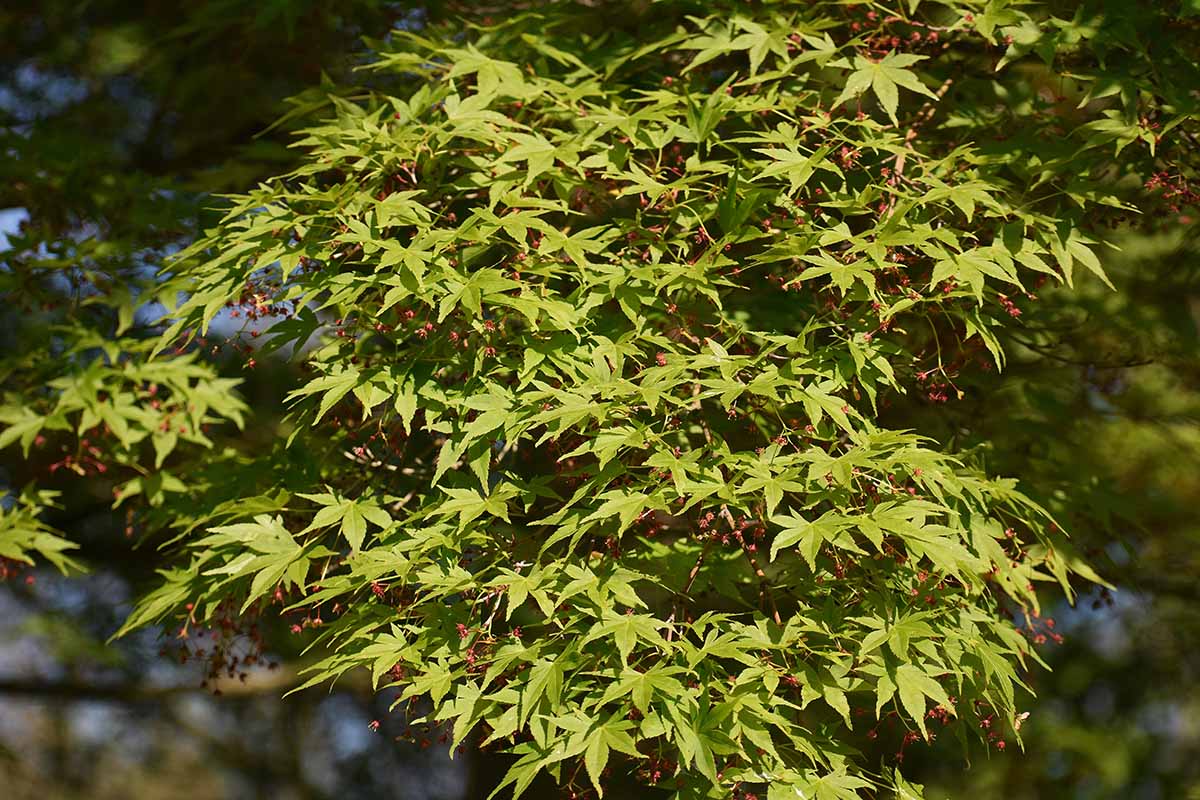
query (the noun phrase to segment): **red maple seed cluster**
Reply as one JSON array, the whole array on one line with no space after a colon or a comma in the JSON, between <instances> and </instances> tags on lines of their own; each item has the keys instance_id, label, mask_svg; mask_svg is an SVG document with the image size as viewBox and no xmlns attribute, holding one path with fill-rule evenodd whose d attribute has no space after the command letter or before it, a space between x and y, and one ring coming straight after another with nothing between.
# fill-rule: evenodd
<instances>
[{"instance_id":1,"label":"red maple seed cluster","mask_svg":"<svg viewBox=\"0 0 1200 800\"><path fill-rule=\"evenodd\" d=\"M1026 637L1035 645L1042 645L1051 640L1056 644L1063 644L1064 636L1055 631L1056 623L1053 618L1041 618L1031 615L1027 617L1025 628L1018 628L1018 633Z\"/></svg>"},{"instance_id":2,"label":"red maple seed cluster","mask_svg":"<svg viewBox=\"0 0 1200 800\"><path fill-rule=\"evenodd\" d=\"M849 26L850 32L864 38L867 53L880 57L892 51L926 53L949 46L944 35L950 28L925 23L916 19L906 19L899 16L881 14L868 4L851 4L843 7L851 21Z\"/></svg>"},{"instance_id":3,"label":"red maple seed cluster","mask_svg":"<svg viewBox=\"0 0 1200 800\"><path fill-rule=\"evenodd\" d=\"M249 670L264 666L270 670L278 669L278 663L266 657L264 640L258 624L259 610L256 603L243 614L231 600L220 605L212 618L199 623L193 617L195 610L193 603L186 604L187 619L175 634L175 658L180 664L199 663L203 670L202 687L210 688L215 695L221 695L220 681L235 680L244 684L249 676ZM171 656L171 646L160 649L160 656Z\"/></svg>"},{"instance_id":4,"label":"red maple seed cluster","mask_svg":"<svg viewBox=\"0 0 1200 800\"><path fill-rule=\"evenodd\" d=\"M24 575L24 581L26 585L34 585L36 581L34 574L25 574L29 566L23 562L4 557L0 557L0 581L5 581L14 580Z\"/></svg>"},{"instance_id":5,"label":"red maple seed cluster","mask_svg":"<svg viewBox=\"0 0 1200 800\"><path fill-rule=\"evenodd\" d=\"M1195 207L1200 205L1200 191L1193 189L1188 179L1179 173L1173 174L1166 171L1160 171L1155 173L1145 182L1144 187L1148 192L1159 192L1159 198L1166 210L1174 214L1180 214L1187 207ZM1184 224L1191 222L1191 217L1185 217L1178 220ZM1149 214L1147 216L1152 218L1157 215Z\"/></svg>"}]
</instances>

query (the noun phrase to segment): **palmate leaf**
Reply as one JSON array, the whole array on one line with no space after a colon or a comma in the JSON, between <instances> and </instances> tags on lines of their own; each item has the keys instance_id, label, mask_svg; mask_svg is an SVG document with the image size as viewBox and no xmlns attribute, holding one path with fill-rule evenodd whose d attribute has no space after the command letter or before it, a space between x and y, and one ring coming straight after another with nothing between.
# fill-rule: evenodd
<instances>
[{"instance_id":1,"label":"palmate leaf","mask_svg":"<svg viewBox=\"0 0 1200 800\"><path fill-rule=\"evenodd\" d=\"M321 394L321 399L314 422L319 422L330 410L339 401L359 385L361 376L358 370L350 368L338 372L320 377L292 393L292 397L298 398L310 395Z\"/></svg>"},{"instance_id":2,"label":"palmate leaf","mask_svg":"<svg viewBox=\"0 0 1200 800\"><path fill-rule=\"evenodd\" d=\"M319 494L311 494L299 493L299 496L317 503L321 506L320 510L316 513L306 531L327 527L337 524L342 535L355 553L361 549L366 536L368 522L381 529L388 529L393 523L391 516L377 504L364 500L339 498L333 494L328 492Z\"/></svg>"},{"instance_id":3,"label":"palmate leaf","mask_svg":"<svg viewBox=\"0 0 1200 800\"><path fill-rule=\"evenodd\" d=\"M619 718L615 715L604 722L598 724L587 733L584 761L588 776L599 796L603 796L603 788L602 777L612 751L616 751L638 759L642 754L638 752L634 738L627 732L635 726L632 722Z\"/></svg>"},{"instance_id":4,"label":"palmate leaf","mask_svg":"<svg viewBox=\"0 0 1200 800\"><path fill-rule=\"evenodd\" d=\"M940 684L918 667L912 664L903 664L897 668L894 680L901 703L907 714L916 724L924 736L928 735L925 722L926 698L930 698L938 705L952 711L953 707L946 692Z\"/></svg>"},{"instance_id":5,"label":"palmate leaf","mask_svg":"<svg viewBox=\"0 0 1200 800\"><path fill-rule=\"evenodd\" d=\"M79 547L41 519L41 515L46 510L57 506L58 493L27 487L9 508L0 507L0 558L26 564L34 564L36 559L45 560L63 573L82 571L82 565L69 556L68 552Z\"/></svg>"},{"instance_id":6,"label":"palmate leaf","mask_svg":"<svg viewBox=\"0 0 1200 800\"><path fill-rule=\"evenodd\" d=\"M862 94L869 87L893 123L897 123L896 113L899 106L899 86L920 93L936 100L938 96L922 83L914 73L906 68L918 63L927 56L896 53L892 52L877 61L867 57L857 56L854 63L855 71L850 74L842 92L836 100L835 105Z\"/></svg>"}]
</instances>

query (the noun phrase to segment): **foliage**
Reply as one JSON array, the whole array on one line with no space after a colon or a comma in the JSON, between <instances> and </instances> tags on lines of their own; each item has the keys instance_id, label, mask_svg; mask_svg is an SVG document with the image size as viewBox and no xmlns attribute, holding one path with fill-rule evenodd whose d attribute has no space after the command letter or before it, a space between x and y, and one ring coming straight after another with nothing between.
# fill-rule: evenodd
<instances>
[{"instance_id":1,"label":"foliage","mask_svg":"<svg viewBox=\"0 0 1200 800\"><path fill-rule=\"evenodd\" d=\"M29 452L53 440L78 442L61 467L115 473L114 504L132 506L145 533L167 543L160 583L131 614L125 630L166 620L183 626L276 607L312 631L314 685L362 668L452 729L452 748L473 733L518 757L502 786L519 795L543 771L575 790L601 792L626 773L685 797L851 798L882 791L921 796L895 763L873 764L864 754L881 735L902 750L944 726L966 745L1018 742L1041 605L1037 583L1073 597L1075 581L1098 581L1038 498L1051 488L990 473L983 451L888 422L916 400L938 409L961 402L966 378L1005 367L1007 337L1043 282L1108 281L1100 263L1112 228L1165 192L1174 213L1189 203L1195 106L1194 22L1158 5L973 2L696 4L670 0L638 4L547 3L497 19L434 20L372 43L374 89L329 99L330 116L304 130L300 166L231 200L220 223L167 262L156 283L134 293L94 272L101 252L46 252L16 240L6 289L75 292L62 329L6 369L3 441ZM207 359L229 332L248 369L282 356L302 363L285 422L255 449L217 435L250 411ZM156 336L130 329L151 293L169 310ZM86 317L99 305L108 328Z\"/></svg>"},{"instance_id":2,"label":"foliage","mask_svg":"<svg viewBox=\"0 0 1200 800\"><path fill-rule=\"evenodd\" d=\"M931 796L1069 797L1079 799L1192 795L1200 783L1200 772L1190 755L1200 734L1190 723L1198 703L1194 677L1199 630L1194 619L1197 523L1193 499L1197 494L1197 319L1187 299L1196 297L1195 227L1171 227L1154 234L1122 234L1122 252L1104 261L1117 293L1095 282L1078 290L1046 291L1005 339L1012 356L1003 376L979 375L964 388L968 399L954 405L942 421L924 414L923 427L970 432L971 441L988 442L988 463L1000 471L1019 469L1034 486L1057 487L1047 501L1060 512L1077 545L1106 566L1119 592L1096 592L1073 609L1048 607L1064 640L1043 652L1053 671L1029 676L1038 697L1022 730L1027 752L1011 752L977 763L965 776L946 749L909 750L905 768L920 776ZM1007 414L988 414L989 403L1001 403Z\"/></svg>"}]
</instances>

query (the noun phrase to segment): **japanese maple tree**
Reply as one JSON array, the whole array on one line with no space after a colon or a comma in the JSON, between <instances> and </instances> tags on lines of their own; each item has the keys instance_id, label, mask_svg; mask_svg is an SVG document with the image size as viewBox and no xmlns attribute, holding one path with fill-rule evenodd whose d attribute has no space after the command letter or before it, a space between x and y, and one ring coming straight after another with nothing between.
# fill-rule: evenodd
<instances>
[{"instance_id":1,"label":"japanese maple tree","mask_svg":"<svg viewBox=\"0 0 1200 800\"><path fill-rule=\"evenodd\" d=\"M297 142L300 167L227 200L223 219L138 288L100 282L85 302L110 309L108 328L75 317L55 345L68 367L50 381L7 376L0 443L35 450L49 437L78 437L67 468L118 475L114 499L162 549L161 584L142 599L125 626L236 627L239 620L284 613L312 643L311 685L363 668L418 722L446 727L448 747L493 746L517 757L501 788L519 795L542 772L579 797L626 776L685 798L920 797L903 773L903 749L936 734L959 736L967 749L1015 746L1039 644L1057 636L1038 599L1101 578L1081 560L1036 487L988 471L985 454L895 423L907 406L956 404L963 374L1004 370L1006 338L1046 282L1107 281L1102 264L1114 228L1145 211L1169 215L1192 203L1196 24L1171 3L900 0L885 2L655 2L536 2L410 25L372 42L361 91L342 91ZM235 428L257 422L211 357L233 349L247 370L284 357L300 365L286 416L266 447L243 445ZM38 518L51 496L32 487L0 517L0 553L10 565L40 557L70 569L70 541ZM154 296L166 311L152 336L129 331L136 310ZM864 756L886 741L883 763Z\"/></svg>"}]
</instances>

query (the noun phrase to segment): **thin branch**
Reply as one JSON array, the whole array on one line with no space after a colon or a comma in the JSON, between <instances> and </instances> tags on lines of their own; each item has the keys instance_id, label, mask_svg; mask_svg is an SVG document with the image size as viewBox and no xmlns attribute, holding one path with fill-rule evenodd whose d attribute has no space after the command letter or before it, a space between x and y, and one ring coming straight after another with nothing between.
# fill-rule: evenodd
<instances>
[{"instance_id":1,"label":"thin branch","mask_svg":"<svg viewBox=\"0 0 1200 800\"><path fill-rule=\"evenodd\" d=\"M759 592L760 608L765 613L769 604L773 620L778 624L782 624L781 617L773 595L768 588L767 576L758 561L755 553L743 542L742 549L759 584ZM730 527L731 533L737 533L737 527L731 513L726 505L722 505L720 515Z\"/></svg>"},{"instance_id":2,"label":"thin branch","mask_svg":"<svg viewBox=\"0 0 1200 800\"><path fill-rule=\"evenodd\" d=\"M40 698L66 700L107 700L130 703L159 701L172 696L204 692L219 693L224 696L247 696L277 693L295 686L300 682L295 670L280 668L272 671L257 671L250 673L245 681L234 679L221 679L209 682L207 688L194 684L175 684L160 686L137 683L93 683L81 681L53 681L23 678L0 680L0 695L21 695Z\"/></svg>"}]
</instances>

